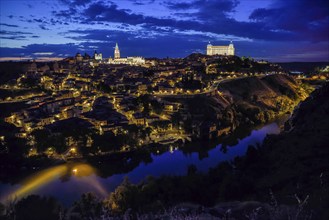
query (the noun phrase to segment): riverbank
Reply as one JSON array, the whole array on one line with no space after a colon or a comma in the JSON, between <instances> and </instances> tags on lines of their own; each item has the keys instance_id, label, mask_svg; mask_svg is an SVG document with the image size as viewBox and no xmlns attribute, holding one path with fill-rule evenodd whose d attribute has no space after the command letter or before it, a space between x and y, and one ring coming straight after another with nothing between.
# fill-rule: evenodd
<instances>
[{"instance_id":1,"label":"riverbank","mask_svg":"<svg viewBox=\"0 0 329 220\"><path fill-rule=\"evenodd\" d=\"M190 166L194 165L198 171L208 172L209 168L216 167L221 161L229 161L234 159L234 157L244 155L249 145L254 145L261 144L268 133L279 133L279 126L272 123L259 129L248 132L244 138L239 137L234 145L224 145L213 142L196 142L194 147L189 146L170 149L170 147L152 148L145 149L141 152L119 154L110 159L109 157L99 158L93 158L85 163L71 161L65 164L49 167L31 172L17 173L16 178L9 181L11 185L2 183L0 187L1 191L11 191L26 186L26 178L33 176L36 181L36 176L43 172L52 173L55 168L65 166L65 173L54 173L55 176L53 180L45 185L41 185L29 192L44 195L50 195L60 199L63 204L70 205L75 200L79 198L81 194L90 191L102 196L97 188L93 188L94 186L101 186L109 193L113 191L123 180L126 175L135 185L149 176L159 177L163 175L175 175L182 176L187 174ZM208 144L209 148L205 148L205 144ZM194 149L203 149L198 151ZM88 184L93 182L93 185Z\"/></svg>"},{"instance_id":2,"label":"riverbank","mask_svg":"<svg viewBox=\"0 0 329 220\"><path fill-rule=\"evenodd\" d=\"M0 175L0 182L13 184L17 182L17 177L26 177L41 170L68 163L88 163L97 168L98 167L106 166L107 162L111 164L110 171L105 175L110 176L117 173L123 173L128 172L137 167L142 162L149 163L147 162L153 161L151 155L161 155L167 152L173 153L175 151L180 150L186 154L199 153L201 155L221 144L223 152L225 152L228 146L233 146L239 143L238 141L250 135L252 131L260 129L267 125L261 125L255 126L245 126L238 128L232 133L221 137L221 138L210 140L197 140L187 143L178 143L166 145L156 144L150 144L140 148L122 152L113 152L100 155L86 156L82 158L75 158L73 157L68 160L61 160L50 158L44 155L26 158L13 158L5 157L1 159L0 171L2 171ZM284 115L268 123L277 123L280 128L283 122L288 116Z\"/></svg>"}]
</instances>

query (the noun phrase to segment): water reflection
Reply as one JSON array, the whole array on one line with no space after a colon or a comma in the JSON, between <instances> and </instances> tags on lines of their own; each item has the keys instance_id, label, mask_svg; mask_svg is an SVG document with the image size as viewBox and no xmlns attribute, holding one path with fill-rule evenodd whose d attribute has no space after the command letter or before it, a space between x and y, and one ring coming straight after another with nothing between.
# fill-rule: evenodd
<instances>
[{"instance_id":1,"label":"water reflection","mask_svg":"<svg viewBox=\"0 0 329 220\"><path fill-rule=\"evenodd\" d=\"M249 145L254 145L261 144L267 134L279 133L280 129L276 123L272 123L261 128L246 132L239 133L233 138L229 138L222 140L221 145L216 142L195 142L179 148L174 144L171 146L153 147L132 152L123 153L104 157L94 157L89 159L87 163L70 163L46 169L15 185L0 184L0 190L7 193L1 199L3 200L9 197L22 197L28 194L36 194L53 196L60 200L63 204L69 205L74 201L78 199L82 193L89 192L93 192L104 198L118 186L125 176L128 176L131 181L136 183L142 180L149 175L155 176L168 175L185 175L189 166L192 164L200 171L206 172L209 168L214 167L223 161L233 160L234 157L244 155Z\"/></svg>"},{"instance_id":2,"label":"water reflection","mask_svg":"<svg viewBox=\"0 0 329 220\"><path fill-rule=\"evenodd\" d=\"M18 187L14 190L10 190L3 195L0 199L2 201L8 200L19 199L29 194L32 194L37 192L47 185L53 182L58 179L64 182L69 181L72 176L76 178L80 178L86 185L92 186L93 190L97 192L101 195L106 196L108 193L102 184L100 184L98 180L95 176L94 177L88 177L94 174L98 174L95 168L87 164L79 163L68 163L68 164L52 167L36 173L28 178L20 182ZM87 177L89 178L82 178Z\"/></svg>"},{"instance_id":3,"label":"water reflection","mask_svg":"<svg viewBox=\"0 0 329 220\"><path fill-rule=\"evenodd\" d=\"M6 196L3 196L6 198L1 198L1 200L8 198L20 198L32 192L58 178L66 173L67 173L67 166L65 165L61 165L59 166L47 169L37 173L29 178L23 181L22 180L21 186L16 190L10 193Z\"/></svg>"}]
</instances>

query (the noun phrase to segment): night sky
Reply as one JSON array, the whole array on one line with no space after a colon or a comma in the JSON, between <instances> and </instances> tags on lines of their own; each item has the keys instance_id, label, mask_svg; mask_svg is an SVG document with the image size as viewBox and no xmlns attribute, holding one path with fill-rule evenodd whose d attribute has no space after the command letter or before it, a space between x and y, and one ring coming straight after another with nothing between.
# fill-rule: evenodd
<instances>
[{"instance_id":1,"label":"night sky","mask_svg":"<svg viewBox=\"0 0 329 220\"><path fill-rule=\"evenodd\" d=\"M78 52L92 55L94 50L103 53L103 57L113 57L113 48L118 41L121 56L168 57L185 57L194 52L205 53L206 45L209 41L214 45L228 45L232 39L238 56L250 56L257 59L264 59L277 62L304 61L329 61L329 0L162 0L108 0L0 0L0 60L9 59L54 58L72 56Z\"/></svg>"}]
</instances>

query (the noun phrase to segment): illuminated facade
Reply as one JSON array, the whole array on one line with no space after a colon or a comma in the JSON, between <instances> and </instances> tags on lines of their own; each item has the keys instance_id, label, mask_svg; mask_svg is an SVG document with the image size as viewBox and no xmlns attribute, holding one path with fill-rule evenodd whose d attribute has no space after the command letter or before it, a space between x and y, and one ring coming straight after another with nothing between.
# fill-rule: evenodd
<instances>
[{"instance_id":1,"label":"illuminated facade","mask_svg":"<svg viewBox=\"0 0 329 220\"><path fill-rule=\"evenodd\" d=\"M110 58L108 61L109 64L122 64L133 65L137 66L140 65L144 65L145 63L145 59L142 57L134 57L120 58L120 52L117 42L115 47L114 54L114 59Z\"/></svg>"},{"instance_id":2,"label":"illuminated facade","mask_svg":"<svg viewBox=\"0 0 329 220\"><path fill-rule=\"evenodd\" d=\"M97 53L95 50L94 55L94 59L97 60L102 60L102 53Z\"/></svg>"},{"instance_id":3,"label":"illuminated facade","mask_svg":"<svg viewBox=\"0 0 329 220\"><path fill-rule=\"evenodd\" d=\"M209 43L207 46L206 54L211 56L212 55L232 55L232 57L235 53L235 49L233 44L231 40L231 43L227 46L214 46Z\"/></svg>"},{"instance_id":4,"label":"illuminated facade","mask_svg":"<svg viewBox=\"0 0 329 220\"><path fill-rule=\"evenodd\" d=\"M115 47L114 54L114 59L119 59L120 57L120 52L117 42Z\"/></svg>"}]
</instances>

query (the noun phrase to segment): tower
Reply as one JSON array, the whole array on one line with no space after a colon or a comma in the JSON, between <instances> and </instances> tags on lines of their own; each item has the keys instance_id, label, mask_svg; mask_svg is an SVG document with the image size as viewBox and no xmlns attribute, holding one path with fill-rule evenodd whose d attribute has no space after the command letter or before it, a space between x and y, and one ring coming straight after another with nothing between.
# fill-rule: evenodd
<instances>
[{"instance_id":1,"label":"tower","mask_svg":"<svg viewBox=\"0 0 329 220\"><path fill-rule=\"evenodd\" d=\"M116 59L120 58L120 53L119 48L117 42L116 44L114 54L114 59Z\"/></svg>"},{"instance_id":2,"label":"tower","mask_svg":"<svg viewBox=\"0 0 329 220\"><path fill-rule=\"evenodd\" d=\"M232 41L231 41L228 47L228 51L227 55L234 55L235 53L235 49Z\"/></svg>"},{"instance_id":3,"label":"tower","mask_svg":"<svg viewBox=\"0 0 329 220\"><path fill-rule=\"evenodd\" d=\"M207 48L206 54L209 55L213 55L212 52L212 46L209 40L207 47Z\"/></svg>"}]
</instances>

